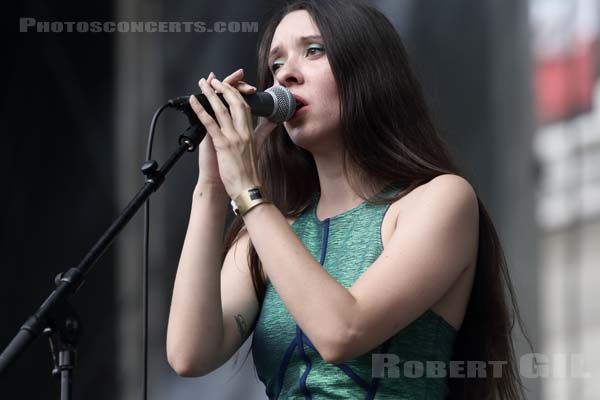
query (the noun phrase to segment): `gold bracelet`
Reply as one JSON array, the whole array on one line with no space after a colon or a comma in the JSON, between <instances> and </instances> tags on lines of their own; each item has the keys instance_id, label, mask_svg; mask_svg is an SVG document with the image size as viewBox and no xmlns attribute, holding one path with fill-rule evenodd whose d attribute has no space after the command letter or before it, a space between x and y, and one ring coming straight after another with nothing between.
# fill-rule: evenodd
<instances>
[{"instance_id":1,"label":"gold bracelet","mask_svg":"<svg viewBox=\"0 0 600 400\"><path fill-rule=\"evenodd\" d=\"M260 204L265 203L271 203L267 199L263 198L260 186L254 186L244 190L238 195L233 199L232 199L230 203L234 213L237 215L243 216L251 209Z\"/></svg>"}]
</instances>

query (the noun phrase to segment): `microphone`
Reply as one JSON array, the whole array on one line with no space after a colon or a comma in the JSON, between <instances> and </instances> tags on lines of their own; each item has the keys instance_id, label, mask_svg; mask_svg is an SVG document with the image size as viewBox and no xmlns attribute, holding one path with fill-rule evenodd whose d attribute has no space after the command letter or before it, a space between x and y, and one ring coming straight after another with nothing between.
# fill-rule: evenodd
<instances>
[{"instance_id":1,"label":"microphone","mask_svg":"<svg viewBox=\"0 0 600 400\"><path fill-rule=\"evenodd\" d=\"M271 121L277 123L289 120L294 114L296 110L296 102L290 91L284 87L280 86L273 86L262 92L257 92L253 94L241 94L250 107L252 114L265 117ZM184 112L190 117L191 107L189 103L190 96L182 96L168 100L169 106ZM194 95L206 110L214 117L214 113L206 96L202 94L196 94ZM228 109L229 107L224 98L223 94L219 93L218 96Z\"/></svg>"}]
</instances>

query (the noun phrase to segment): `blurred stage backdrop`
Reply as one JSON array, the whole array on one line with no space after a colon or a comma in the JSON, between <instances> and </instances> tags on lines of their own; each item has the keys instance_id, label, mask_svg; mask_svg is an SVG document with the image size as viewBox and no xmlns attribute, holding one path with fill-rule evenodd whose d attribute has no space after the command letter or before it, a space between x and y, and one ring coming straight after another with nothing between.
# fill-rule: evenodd
<instances>
[{"instance_id":1,"label":"blurred stage backdrop","mask_svg":"<svg viewBox=\"0 0 600 400\"><path fill-rule=\"evenodd\" d=\"M401 35L444 135L490 210L504 244L527 332L546 367L537 377L525 378L530 399L597 399L600 395L600 323L600 304L593 295L600 283L600 122L598 74L598 1L590 0L466 1L379 0L373 2L390 18ZM54 275L76 265L144 181L139 169L144 159L147 131L153 112L169 98L197 91L196 81L214 71L219 78L242 66L249 82L254 83L258 30L277 1L186 1L175 3L157 0L82 3L71 0L54 3L26 0L2 16L5 42L2 69L3 86L0 116L0 165L2 173L0 261L4 279L0 280L0 348L4 348L53 287ZM138 214L95 268L72 301L82 318L84 331L75 378L74 399L133 399L140 396L142 363L141 310L142 215ZM263 386L256 377L250 356L239 372L229 363L206 377L180 378L167 365L165 350L166 325L173 281L187 224L192 190L197 176L197 152L184 157L152 200L150 302L149 399L265 399ZM58 397L58 382L51 377L51 360L46 339L40 337L0 380L1 398L37 399ZM60 32L55 22L150 21L224 23L225 32L70 32L64 23ZM159 120L154 157L161 164L177 144L177 136L187 125L183 116L169 111ZM567 358L578 354L591 378L574 378ZM530 352L517 328L514 336L519 355ZM250 32L235 31L246 21ZM240 350L245 356L250 340Z\"/></svg>"}]
</instances>

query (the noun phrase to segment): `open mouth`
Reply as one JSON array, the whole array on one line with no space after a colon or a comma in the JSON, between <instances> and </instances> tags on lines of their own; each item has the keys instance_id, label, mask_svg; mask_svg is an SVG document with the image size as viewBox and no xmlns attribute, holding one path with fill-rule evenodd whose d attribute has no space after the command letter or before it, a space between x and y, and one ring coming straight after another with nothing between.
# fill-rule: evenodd
<instances>
[{"instance_id":1,"label":"open mouth","mask_svg":"<svg viewBox=\"0 0 600 400\"><path fill-rule=\"evenodd\" d=\"M292 121L299 117L300 115L304 114L307 108L307 105L301 102L297 102L296 105L296 109L292 117L289 121Z\"/></svg>"},{"instance_id":2,"label":"open mouth","mask_svg":"<svg viewBox=\"0 0 600 400\"><path fill-rule=\"evenodd\" d=\"M297 99L296 104L296 111L302 108L303 107L307 105L302 102L303 101L298 101Z\"/></svg>"},{"instance_id":3,"label":"open mouth","mask_svg":"<svg viewBox=\"0 0 600 400\"><path fill-rule=\"evenodd\" d=\"M304 113L308 104L302 97L296 94L293 94L296 104L295 112L291 119L289 120L291 121L295 119L300 115Z\"/></svg>"},{"instance_id":4,"label":"open mouth","mask_svg":"<svg viewBox=\"0 0 600 400\"><path fill-rule=\"evenodd\" d=\"M308 104L305 99L304 99L300 96L296 94L292 94L295 100L296 104L296 110L298 110L304 107Z\"/></svg>"}]
</instances>

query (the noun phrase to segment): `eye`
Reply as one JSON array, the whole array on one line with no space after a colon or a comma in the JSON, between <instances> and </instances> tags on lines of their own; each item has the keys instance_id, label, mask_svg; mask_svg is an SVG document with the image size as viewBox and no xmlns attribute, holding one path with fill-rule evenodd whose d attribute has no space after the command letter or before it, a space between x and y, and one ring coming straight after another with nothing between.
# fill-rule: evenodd
<instances>
[{"instance_id":1,"label":"eye","mask_svg":"<svg viewBox=\"0 0 600 400\"><path fill-rule=\"evenodd\" d=\"M306 56L311 56L325 51L324 47L320 44L316 43L313 43L308 46L306 50ZM276 59L271 65L271 70L273 74L278 70L278 68L282 66L284 62L280 59Z\"/></svg>"},{"instance_id":2,"label":"eye","mask_svg":"<svg viewBox=\"0 0 600 400\"><path fill-rule=\"evenodd\" d=\"M306 54L309 55L313 55L318 53L319 52L324 52L325 49L324 48L322 45L316 43L309 45L309 46L306 51Z\"/></svg>"},{"instance_id":3,"label":"eye","mask_svg":"<svg viewBox=\"0 0 600 400\"><path fill-rule=\"evenodd\" d=\"M280 67L283 65L283 61L281 60L275 60L271 66L271 69L273 73Z\"/></svg>"}]
</instances>

